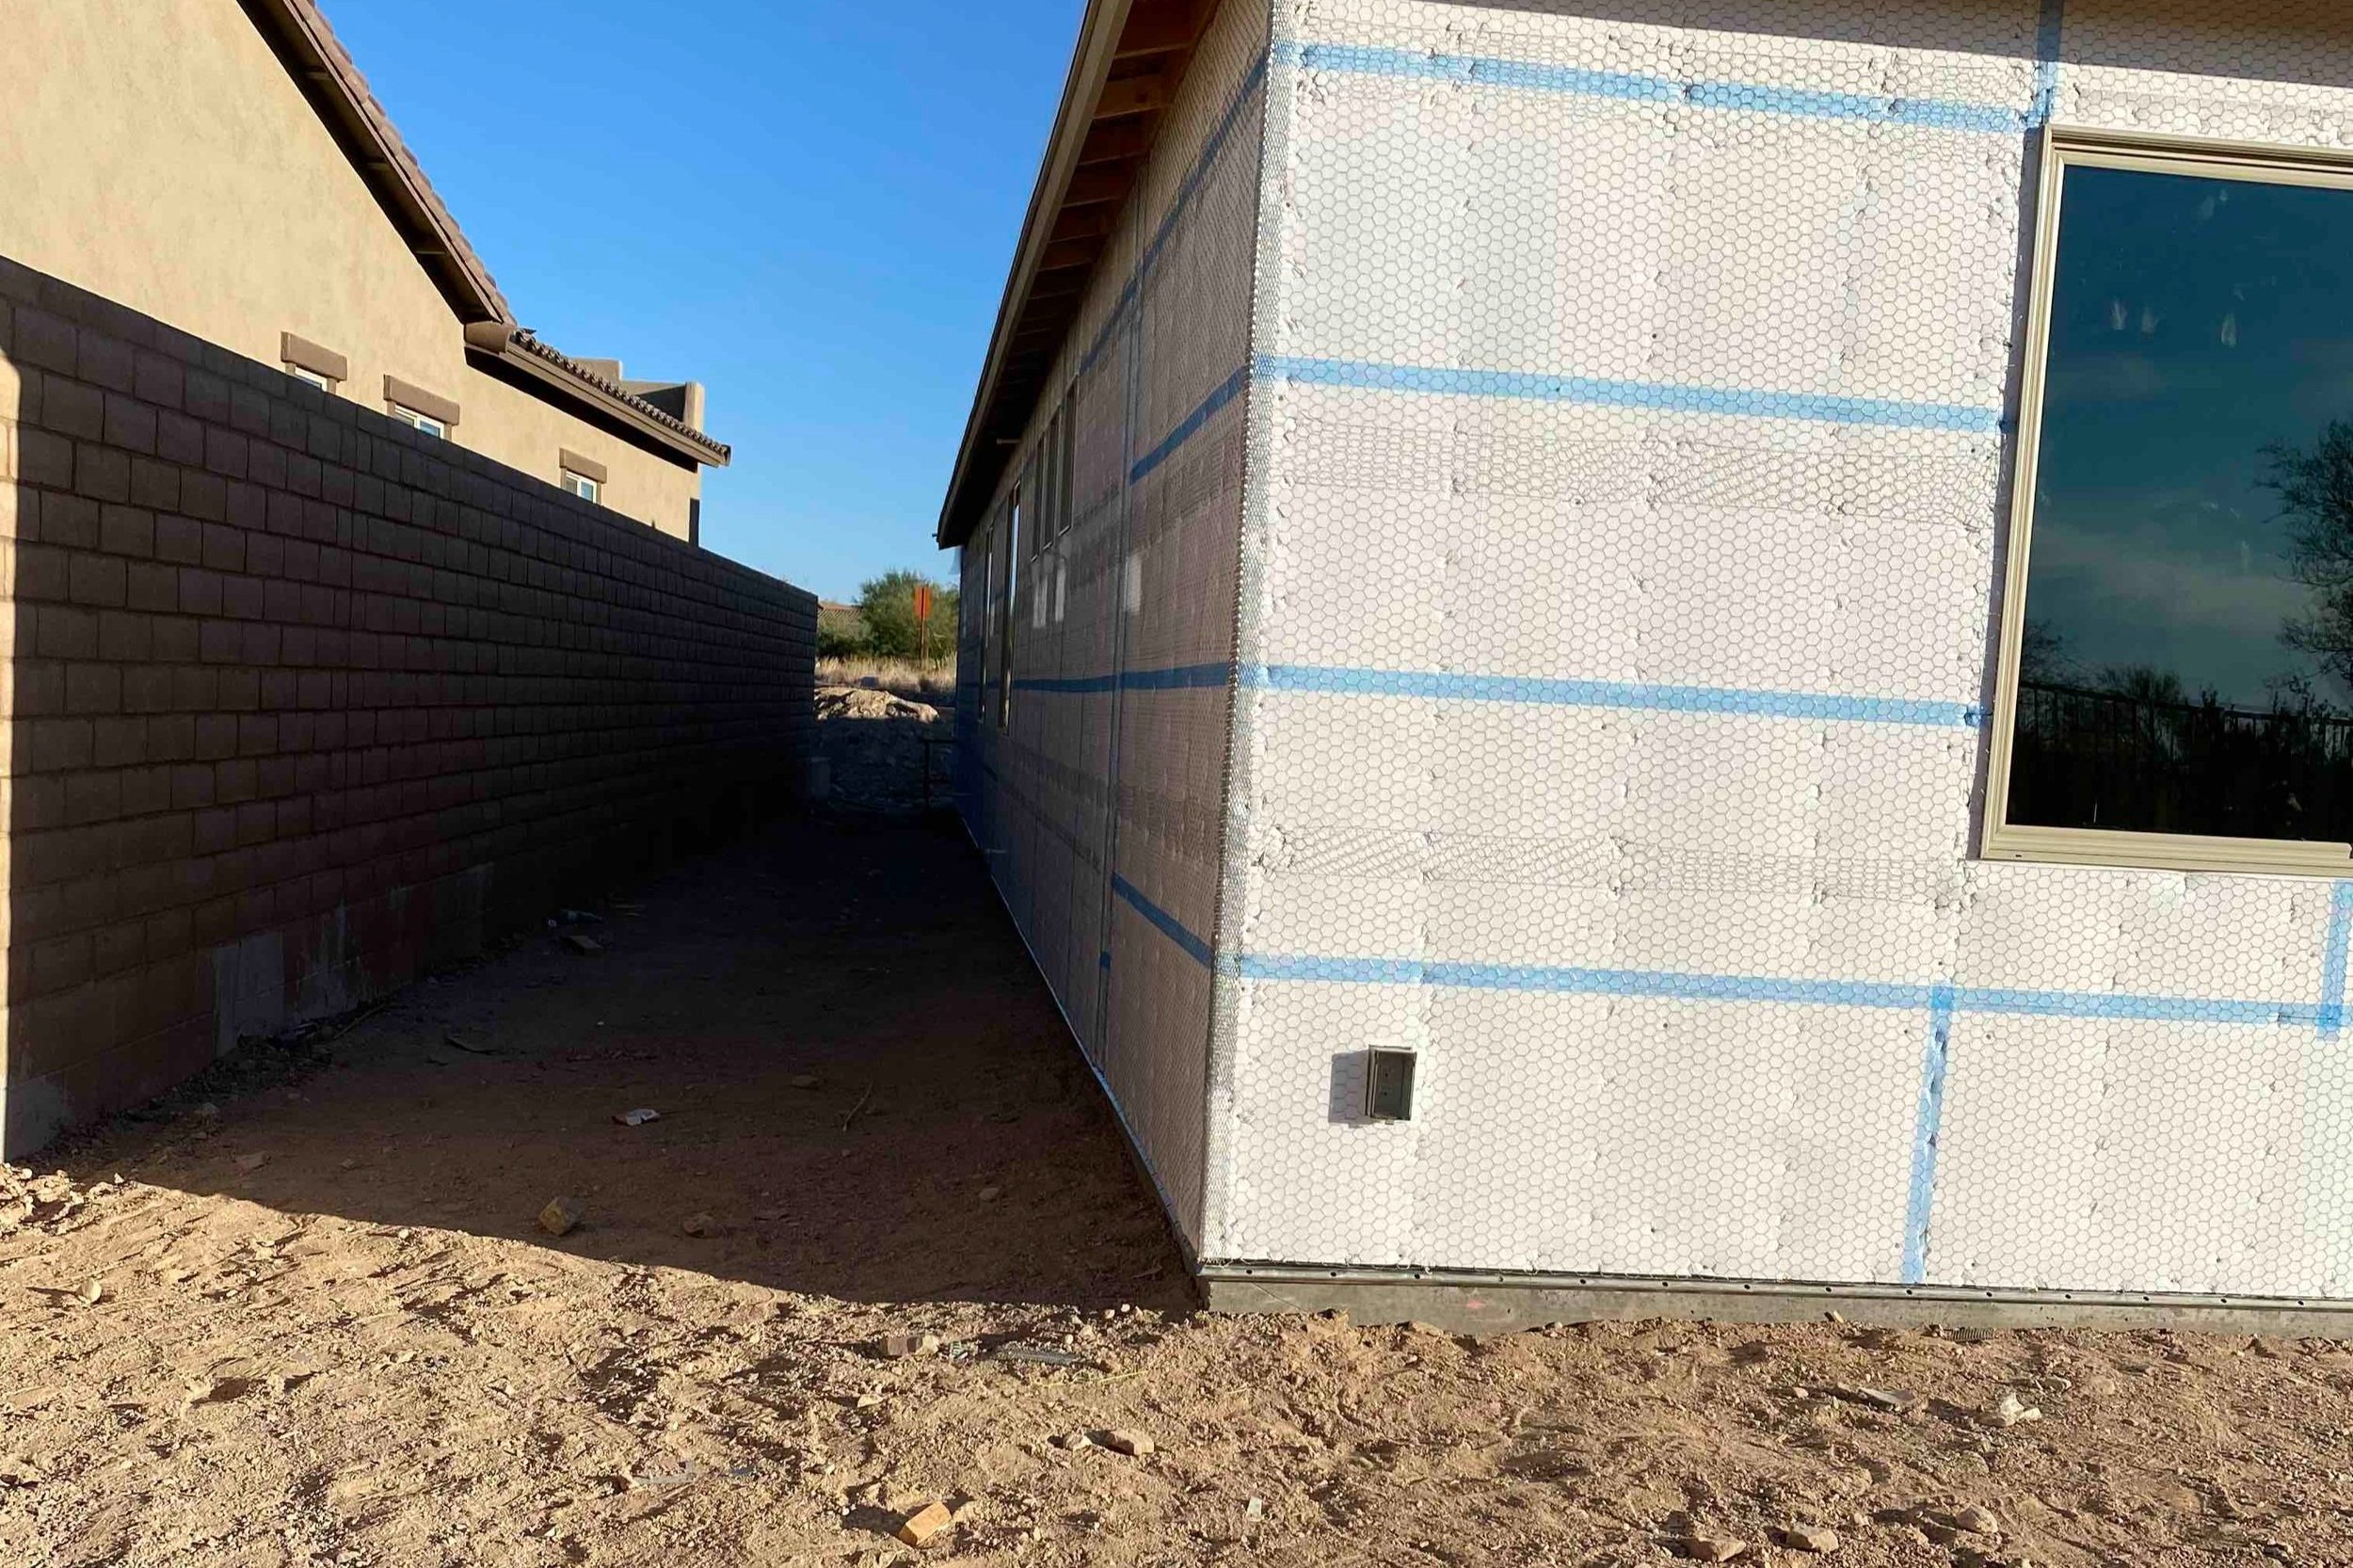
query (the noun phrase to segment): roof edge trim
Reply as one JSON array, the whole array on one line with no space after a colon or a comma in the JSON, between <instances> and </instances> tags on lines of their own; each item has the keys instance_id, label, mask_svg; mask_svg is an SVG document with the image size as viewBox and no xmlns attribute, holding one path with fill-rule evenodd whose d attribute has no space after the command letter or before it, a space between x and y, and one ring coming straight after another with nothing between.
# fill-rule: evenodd
<instances>
[{"instance_id":1,"label":"roof edge trim","mask_svg":"<svg viewBox=\"0 0 2353 1568\"><path fill-rule=\"evenodd\" d=\"M595 374L529 332L507 324L487 322L471 325L466 332L468 349L499 360L536 381L615 416L670 451L706 467L726 467L731 462L731 448Z\"/></svg>"},{"instance_id":2,"label":"roof edge trim","mask_svg":"<svg viewBox=\"0 0 2353 1568\"><path fill-rule=\"evenodd\" d=\"M362 180L390 211L420 264L436 282L461 321L512 320L511 310L488 271L433 187L313 0L242 0L248 15L284 61L308 98L334 111L328 126L345 145Z\"/></svg>"},{"instance_id":3,"label":"roof edge trim","mask_svg":"<svg viewBox=\"0 0 2353 1568\"><path fill-rule=\"evenodd\" d=\"M1068 186L1131 7L1131 0L1088 0L1056 118L1024 221L935 536L941 548L962 543L971 529L954 522L1008 351L1012 333L1034 280L1055 214Z\"/></svg>"}]
</instances>

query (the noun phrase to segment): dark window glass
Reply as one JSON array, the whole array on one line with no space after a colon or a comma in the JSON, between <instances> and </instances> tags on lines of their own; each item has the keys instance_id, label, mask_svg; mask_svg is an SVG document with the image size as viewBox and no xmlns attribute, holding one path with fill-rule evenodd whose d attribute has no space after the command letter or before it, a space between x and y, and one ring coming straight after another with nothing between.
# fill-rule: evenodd
<instances>
[{"instance_id":1,"label":"dark window glass","mask_svg":"<svg viewBox=\"0 0 2353 1568\"><path fill-rule=\"evenodd\" d=\"M2328 841L2353 841L2353 191L2072 165L2064 174L2007 819L2026 825Z\"/></svg>"}]
</instances>

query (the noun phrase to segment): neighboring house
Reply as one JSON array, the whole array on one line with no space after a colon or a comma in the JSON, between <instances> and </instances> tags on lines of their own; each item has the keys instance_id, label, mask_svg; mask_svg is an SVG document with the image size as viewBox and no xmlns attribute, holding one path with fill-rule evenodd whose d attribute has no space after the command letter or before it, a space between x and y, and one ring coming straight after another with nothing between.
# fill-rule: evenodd
<instances>
[{"instance_id":1,"label":"neighboring house","mask_svg":"<svg viewBox=\"0 0 2353 1568\"><path fill-rule=\"evenodd\" d=\"M523 328L311 0L74 0L11 6L0 62L0 254L66 280L413 424L682 538L698 536L701 470L728 462L728 448L704 434L701 386L624 380L618 361L568 358Z\"/></svg>"},{"instance_id":2,"label":"neighboring house","mask_svg":"<svg viewBox=\"0 0 2353 1568\"><path fill-rule=\"evenodd\" d=\"M1468 1320L1666 1309L1803 1313L1839 1294L1937 1317L1993 1301L2029 1310L2353 1304L2353 1039L2345 1032L2353 853L2353 18L2322 0L1093 0L937 533L963 552L962 805L1015 919L1160 1185L1214 1302L1321 1304Z\"/></svg>"}]
</instances>

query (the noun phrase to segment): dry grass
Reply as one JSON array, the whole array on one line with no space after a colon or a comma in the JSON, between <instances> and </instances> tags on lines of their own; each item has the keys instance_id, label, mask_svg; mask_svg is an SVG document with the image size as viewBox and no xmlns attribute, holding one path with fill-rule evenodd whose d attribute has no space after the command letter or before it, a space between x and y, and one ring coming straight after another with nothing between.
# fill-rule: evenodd
<instances>
[{"instance_id":1,"label":"dry grass","mask_svg":"<svg viewBox=\"0 0 2353 1568\"><path fill-rule=\"evenodd\" d=\"M953 661L941 661L927 665L911 659L864 657L849 658L827 657L817 660L816 678L818 685L859 685L870 679L886 690L936 703L952 696L956 671Z\"/></svg>"}]
</instances>

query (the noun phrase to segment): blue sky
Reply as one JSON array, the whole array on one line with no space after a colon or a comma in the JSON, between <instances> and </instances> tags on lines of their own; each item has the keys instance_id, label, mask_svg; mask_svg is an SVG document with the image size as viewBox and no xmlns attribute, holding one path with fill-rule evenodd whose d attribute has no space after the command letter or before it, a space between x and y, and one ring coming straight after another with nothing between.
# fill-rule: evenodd
<instances>
[{"instance_id":1,"label":"blue sky","mask_svg":"<svg viewBox=\"0 0 2353 1568\"><path fill-rule=\"evenodd\" d=\"M704 543L831 598L849 598L863 578L900 565L947 574L930 537L1077 28L1081 0L899 0L888 6L794 0L703 0L690 8L615 0L325 0L328 17L525 324L568 353L621 358L632 376L705 381L712 433L735 447L734 466L706 474Z\"/></svg>"}]
</instances>

